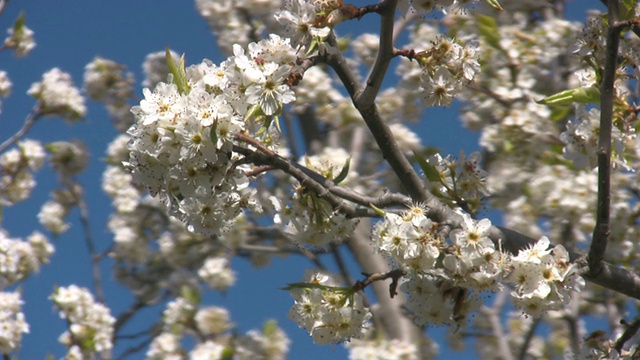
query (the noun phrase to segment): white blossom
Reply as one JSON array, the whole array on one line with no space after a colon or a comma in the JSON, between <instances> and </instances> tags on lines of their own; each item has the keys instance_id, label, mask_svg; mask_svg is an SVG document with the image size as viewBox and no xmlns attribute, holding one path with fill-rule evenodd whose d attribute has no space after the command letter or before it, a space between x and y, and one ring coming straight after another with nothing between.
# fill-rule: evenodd
<instances>
[{"instance_id":1,"label":"white blossom","mask_svg":"<svg viewBox=\"0 0 640 360\"><path fill-rule=\"evenodd\" d=\"M36 44L34 37L34 32L22 23L21 26L15 26L7 29L8 36L4 41L4 46L15 49L16 56L21 57L27 56L31 51L35 48ZM18 24L18 21L15 23Z\"/></svg>"},{"instance_id":2,"label":"white blossom","mask_svg":"<svg viewBox=\"0 0 640 360\"><path fill-rule=\"evenodd\" d=\"M0 97L7 97L10 95L13 85L6 71L0 70Z\"/></svg>"},{"instance_id":3,"label":"white blossom","mask_svg":"<svg viewBox=\"0 0 640 360\"><path fill-rule=\"evenodd\" d=\"M311 336L316 344L338 343L363 336L364 332L368 326L367 324L372 315L364 305L364 299L360 293L348 293L332 286L335 281L325 274L308 272L304 282L314 285L311 287L297 286L291 289L291 294L294 299L294 304L289 312L289 318L297 323L300 327L304 327ZM323 288L314 287L321 284Z\"/></svg>"},{"instance_id":4,"label":"white blossom","mask_svg":"<svg viewBox=\"0 0 640 360\"><path fill-rule=\"evenodd\" d=\"M0 292L0 352L6 354L18 350L21 344L22 334L29 333L29 326L25 319L25 317L21 310L23 303L19 292Z\"/></svg>"},{"instance_id":5,"label":"white blossom","mask_svg":"<svg viewBox=\"0 0 640 360\"><path fill-rule=\"evenodd\" d=\"M59 312L60 317L68 322L69 326L68 330L61 336L60 342L69 347L76 346L80 347L84 355L90 357L100 354L109 354L113 346L113 327L116 319L111 316L110 311L107 307L95 301L88 290L72 284L71 286L58 288L50 298L55 304Z\"/></svg>"},{"instance_id":6,"label":"white blossom","mask_svg":"<svg viewBox=\"0 0 640 360\"><path fill-rule=\"evenodd\" d=\"M213 289L218 290L224 290L226 289L235 283L235 272L229 268L227 259L220 257L211 257L206 259L202 267L198 271L198 276Z\"/></svg>"},{"instance_id":7,"label":"white blossom","mask_svg":"<svg viewBox=\"0 0 640 360\"><path fill-rule=\"evenodd\" d=\"M40 108L40 112L45 115L57 115L69 121L74 121L83 117L86 113L86 107L84 103L84 99L81 95L79 90L73 85L70 75L57 68L54 68L44 74L41 82L33 83L27 92L30 95L39 100Z\"/></svg>"}]
</instances>

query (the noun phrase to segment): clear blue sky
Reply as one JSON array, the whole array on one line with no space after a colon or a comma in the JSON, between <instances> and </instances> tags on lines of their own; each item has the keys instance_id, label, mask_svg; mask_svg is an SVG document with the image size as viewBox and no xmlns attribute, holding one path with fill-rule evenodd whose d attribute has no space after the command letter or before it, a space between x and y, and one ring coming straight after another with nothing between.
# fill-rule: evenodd
<instances>
[{"instance_id":1,"label":"clear blue sky","mask_svg":"<svg viewBox=\"0 0 640 360\"><path fill-rule=\"evenodd\" d=\"M198 16L193 1L160 0L110 1L57 1L13 0L0 18L0 32L10 27L20 11L25 10L27 26L34 30L37 47L27 58L16 59L7 52L0 54L0 70L6 70L14 84L12 95L4 101L0 121L0 142L18 130L34 103L25 93L31 84L39 80L45 71L57 67L71 74L77 87L81 85L84 66L98 55L124 64L137 76L137 93L141 95L141 64L148 53L162 50L168 45L179 53L186 53L187 63L192 64L208 58L217 63L223 60L204 19ZM292 302L288 293L279 289L284 284L300 280L308 264L295 257L275 262L266 269L253 270L245 261L235 261L234 266L239 275L238 283L224 296L214 295L205 297L205 303L226 307L231 311L232 320L241 332L258 327L268 318L276 318L293 342L289 359L346 359L346 353L341 346L314 346L306 333L285 317ZM65 354L65 348L56 341L65 328L64 322L58 318L48 297L55 285L66 286L73 283L91 288L90 266L76 211L69 217L73 228L55 241L56 252L50 265L43 268L40 274L20 285L25 303L24 310L32 331L24 336L22 349L18 354L21 359L42 359L47 353L59 358ZM92 161L88 169L79 179L88 195L91 229L101 251L110 246L111 236L106 225L110 210L110 201L102 192L100 184L104 164L100 161L108 144L117 134L104 110L98 105L88 102L88 122L69 125L58 119L42 119L27 136L45 142L80 138L89 145ZM447 109L434 109L429 112L429 131L427 136L424 123L415 128L423 137L423 143L457 155L461 147L467 152L477 149L477 134L460 135L459 127L451 128L457 114ZM3 227L13 236L24 237L40 227L36 216L42 203L46 201L56 180L49 169L45 169L37 176L38 188L28 201L4 210ZM103 274L108 304L116 315L129 306L131 299L114 281L109 271L109 264L105 264ZM583 19L587 7L603 8L597 0L571 2L570 19ZM357 28L358 24L345 24L338 29L343 34ZM141 315L140 320L151 320L155 314ZM452 353L447 358L464 358L461 353Z\"/></svg>"}]
</instances>

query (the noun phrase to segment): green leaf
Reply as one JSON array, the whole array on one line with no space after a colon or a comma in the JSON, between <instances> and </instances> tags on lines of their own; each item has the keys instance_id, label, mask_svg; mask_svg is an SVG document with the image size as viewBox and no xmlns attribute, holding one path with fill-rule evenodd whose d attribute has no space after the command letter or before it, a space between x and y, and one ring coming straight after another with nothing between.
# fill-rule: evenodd
<instances>
[{"instance_id":1,"label":"green leaf","mask_svg":"<svg viewBox=\"0 0 640 360\"><path fill-rule=\"evenodd\" d=\"M442 180L440 174L437 169L426 161L426 159L416 152L414 150L414 154L420 166L428 180L432 182L442 183Z\"/></svg>"},{"instance_id":2,"label":"green leaf","mask_svg":"<svg viewBox=\"0 0 640 360\"><path fill-rule=\"evenodd\" d=\"M210 134L211 141L213 145L217 147L217 143L218 139L217 134L217 126L218 124L216 119L212 125L211 127Z\"/></svg>"},{"instance_id":3,"label":"green leaf","mask_svg":"<svg viewBox=\"0 0 640 360\"><path fill-rule=\"evenodd\" d=\"M514 150L514 146L512 142L510 140L506 139L505 138L503 145L503 147L506 153L510 153Z\"/></svg>"},{"instance_id":4,"label":"green leaf","mask_svg":"<svg viewBox=\"0 0 640 360\"><path fill-rule=\"evenodd\" d=\"M75 340L79 340L79 344L80 348L87 350L95 350L96 343L95 340L96 329L86 329L87 332L83 338L77 339Z\"/></svg>"},{"instance_id":5,"label":"green leaf","mask_svg":"<svg viewBox=\"0 0 640 360\"><path fill-rule=\"evenodd\" d=\"M574 89L565 90L535 102L540 104L549 105L566 105L576 103L600 103L600 93L598 88L594 86L589 87L582 87Z\"/></svg>"},{"instance_id":6,"label":"green leaf","mask_svg":"<svg viewBox=\"0 0 640 360\"><path fill-rule=\"evenodd\" d=\"M282 133L282 132L279 122L279 118L276 114L274 117L273 115L273 120L275 121L276 127L278 131L278 132Z\"/></svg>"},{"instance_id":7,"label":"green leaf","mask_svg":"<svg viewBox=\"0 0 640 360\"><path fill-rule=\"evenodd\" d=\"M635 8L637 4L637 0L622 0L620 4L620 20L623 21L629 20L635 17Z\"/></svg>"},{"instance_id":8,"label":"green leaf","mask_svg":"<svg viewBox=\"0 0 640 360\"><path fill-rule=\"evenodd\" d=\"M166 61L169 68L169 72L173 77L173 82L177 87L179 94L185 94L189 92L189 87L188 83L186 79L185 60L184 53L181 57L177 65L175 64L171 55L170 49L167 45L166 50Z\"/></svg>"},{"instance_id":9,"label":"green leaf","mask_svg":"<svg viewBox=\"0 0 640 360\"><path fill-rule=\"evenodd\" d=\"M312 165L310 160L307 154L304 155L305 166L310 169L312 168Z\"/></svg>"},{"instance_id":10,"label":"green leaf","mask_svg":"<svg viewBox=\"0 0 640 360\"><path fill-rule=\"evenodd\" d=\"M254 117L260 116L263 115L262 109L259 104L255 104L251 106L244 117L244 121L246 121Z\"/></svg>"},{"instance_id":11,"label":"green leaf","mask_svg":"<svg viewBox=\"0 0 640 360\"><path fill-rule=\"evenodd\" d=\"M494 9L500 11L504 11L504 10L498 1L499 0L486 0L487 4L491 6Z\"/></svg>"},{"instance_id":12,"label":"green leaf","mask_svg":"<svg viewBox=\"0 0 640 360\"><path fill-rule=\"evenodd\" d=\"M478 30L480 34L490 46L491 46L504 52L500 44L500 34L497 25L496 21L492 17L484 15L479 15L477 18L477 22Z\"/></svg>"},{"instance_id":13,"label":"green leaf","mask_svg":"<svg viewBox=\"0 0 640 360\"><path fill-rule=\"evenodd\" d=\"M267 321L264 323L262 331L263 333L266 337L271 337L276 334L278 329L277 322L277 321L272 319Z\"/></svg>"},{"instance_id":14,"label":"green leaf","mask_svg":"<svg viewBox=\"0 0 640 360\"><path fill-rule=\"evenodd\" d=\"M180 292L181 297L182 297L190 303L196 305L200 304L201 298L200 300L200 295L197 290L189 286L183 285Z\"/></svg>"},{"instance_id":15,"label":"green leaf","mask_svg":"<svg viewBox=\"0 0 640 360\"><path fill-rule=\"evenodd\" d=\"M25 13L23 12L21 12L18 17L14 23L13 29L15 34L17 34L23 31L23 29L25 21Z\"/></svg>"},{"instance_id":16,"label":"green leaf","mask_svg":"<svg viewBox=\"0 0 640 360\"><path fill-rule=\"evenodd\" d=\"M229 360L233 359L234 352L233 348L229 347L225 347L221 355L221 359L224 360Z\"/></svg>"},{"instance_id":17,"label":"green leaf","mask_svg":"<svg viewBox=\"0 0 640 360\"><path fill-rule=\"evenodd\" d=\"M551 114L550 119L555 122L559 122L565 120L571 113L572 107L568 106L555 106L551 107Z\"/></svg>"},{"instance_id":18,"label":"green leaf","mask_svg":"<svg viewBox=\"0 0 640 360\"><path fill-rule=\"evenodd\" d=\"M319 44L321 41L319 38L315 37L314 37L310 43L309 45L309 49L307 51L305 55L308 57L309 56L319 48Z\"/></svg>"},{"instance_id":19,"label":"green leaf","mask_svg":"<svg viewBox=\"0 0 640 360\"><path fill-rule=\"evenodd\" d=\"M346 161L340 173L332 180L335 184L339 184L341 182L346 179L349 170L351 157L349 157Z\"/></svg>"}]
</instances>

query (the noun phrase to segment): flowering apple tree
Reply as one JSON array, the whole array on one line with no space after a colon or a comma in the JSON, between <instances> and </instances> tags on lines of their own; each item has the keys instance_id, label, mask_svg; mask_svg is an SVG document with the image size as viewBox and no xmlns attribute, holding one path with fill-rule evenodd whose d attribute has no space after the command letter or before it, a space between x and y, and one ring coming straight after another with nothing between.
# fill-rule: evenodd
<instances>
[{"instance_id":1,"label":"flowering apple tree","mask_svg":"<svg viewBox=\"0 0 640 360\"><path fill-rule=\"evenodd\" d=\"M86 117L85 97L104 104L120 134L108 147L102 185L114 208L108 223L113 245L99 254L90 233L86 232L95 279L94 291L74 285L53 288L50 300L68 327L58 340L69 349L65 359L122 358L142 352L149 359L285 359L291 341L275 321L242 335L234 329L228 309L202 303L204 292L229 290L239 275L231 268L232 257L244 257L260 268L284 256L301 256L309 260L309 270L297 282L274 284L291 294L290 318L318 344L345 344L351 359L430 359L443 347L427 336L427 327L447 326L452 348L472 337L479 357L490 359L559 358L591 359L638 358L640 285L640 202L640 141L637 137L640 63L640 6L630 0L608 0L606 13L593 13L583 23L564 20L564 1L383 0L372 5L347 4L340 0L226 1L196 0L197 9L210 25L225 61L190 63L170 50L149 55L144 65L146 78L139 98L133 77L122 64L98 57L86 66L82 91L60 68L51 69L27 91L36 104L19 131L0 144L0 200L4 210L28 198L36 183L34 174L48 162L59 176L59 184L37 217L50 236L61 236L69 228L68 217L76 207L84 224L88 215L83 187L76 177L88 164L87 146L78 140L43 144L27 135L39 118L56 116L72 123ZM22 335L35 325L21 310L23 299L15 286L49 262L54 249L46 234L36 231L25 239L12 238L6 230L0 231L1 349L7 359L20 348ZM428 108L453 105L467 129L479 132L481 153L440 154L406 124L428 122ZM113 263L113 278L130 290L136 300L133 308L118 315L106 306L99 265L107 260ZM119 347L123 328L139 309L162 306L162 317L140 336L142 346ZM24 57L36 45L22 15L9 30L3 49ZM342 34L346 24L366 18L379 19L378 27L348 37ZM607 329L588 328L585 318L598 315L610 322ZM0 71L0 95L6 97L13 88L8 74ZM504 226L495 226L486 214L489 207L501 211ZM351 273L342 254L350 253L362 274Z\"/></svg>"}]
</instances>

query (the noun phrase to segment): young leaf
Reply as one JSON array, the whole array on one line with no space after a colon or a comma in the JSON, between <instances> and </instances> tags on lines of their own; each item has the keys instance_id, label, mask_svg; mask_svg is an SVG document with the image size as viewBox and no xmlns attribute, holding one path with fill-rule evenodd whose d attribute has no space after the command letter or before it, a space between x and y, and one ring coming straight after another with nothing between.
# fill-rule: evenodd
<instances>
[{"instance_id":1,"label":"young leaf","mask_svg":"<svg viewBox=\"0 0 640 360\"><path fill-rule=\"evenodd\" d=\"M500 36L497 25L496 21L492 17L484 15L478 15L477 22L478 30L480 34L490 46L491 46L504 52L500 44Z\"/></svg>"},{"instance_id":2,"label":"young leaf","mask_svg":"<svg viewBox=\"0 0 640 360\"><path fill-rule=\"evenodd\" d=\"M166 59L170 74L173 76L173 82L177 87L179 94L185 94L189 92L189 87L186 78L185 62L184 53L181 57L177 65L174 62L169 48L167 45L166 50Z\"/></svg>"},{"instance_id":3,"label":"young leaf","mask_svg":"<svg viewBox=\"0 0 640 360\"><path fill-rule=\"evenodd\" d=\"M622 0L620 6L620 20L624 21L629 20L635 17L635 11L637 4L637 0Z\"/></svg>"},{"instance_id":4,"label":"young leaf","mask_svg":"<svg viewBox=\"0 0 640 360\"><path fill-rule=\"evenodd\" d=\"M211 127L210 134L211 141L214 146L217 146L218 137L217 134L217 127L218 123L217 120L216 120Z\"/></svg>"},{"instance_id":5,"label":"young leaf","mask_svg":"<svg viewBox=\"0 0 640 360\"><path fill-rule=\"evenodd\" d=\"M551 105L566 105L576 103L599 103L600 99L600 93L597 87L593 86L589 87L581 87L579 88L566 90L547 97L536 102L540 104Z\"/></svg>"},{"instance_id":6,"label":"young leaf","mask_svg":"<svg viewBox=\"0 0 640 360\"><path fill-rule=\"evenodd\" d=\"M498 11L504 11L504 10L498 1L499 0L486 0L487 4L491 6L493 8Z\"/></svg>"},{"instance_id":7,"label":"young leaf","mask_svg":"<svg viewBox=\"0 0 640 360\"><path fill-rule=\"evenodd\" d=\"M441 183L442 181L440 174L437 169L426 161L426 159L416 152L414 150L414 154L419 164L425 175L429 181L434 182Z\"/></svg>"},{"instance_id":8,"label":"young leaf","mask_svg":"<svg viewBox=\"0 0 640 360\"><path fill-rule=\"evenodd\" d=\"M25 16L24 12L21 12L15 22L13 28L15 33L20 33L23 31L23 27L25 22Z\"/></svg>"},{"instance_id":9,"label":"young leaf","mask_svg":"<svg viewBox=\"0 0 640 360\"><path fill-rule=\"evenodd\" d=\"M333 180L333 181L335 184L339 184L341 182L347 177L350 165L351 156L346 161L341 171Z\"/></svg>"}]
</instances>

